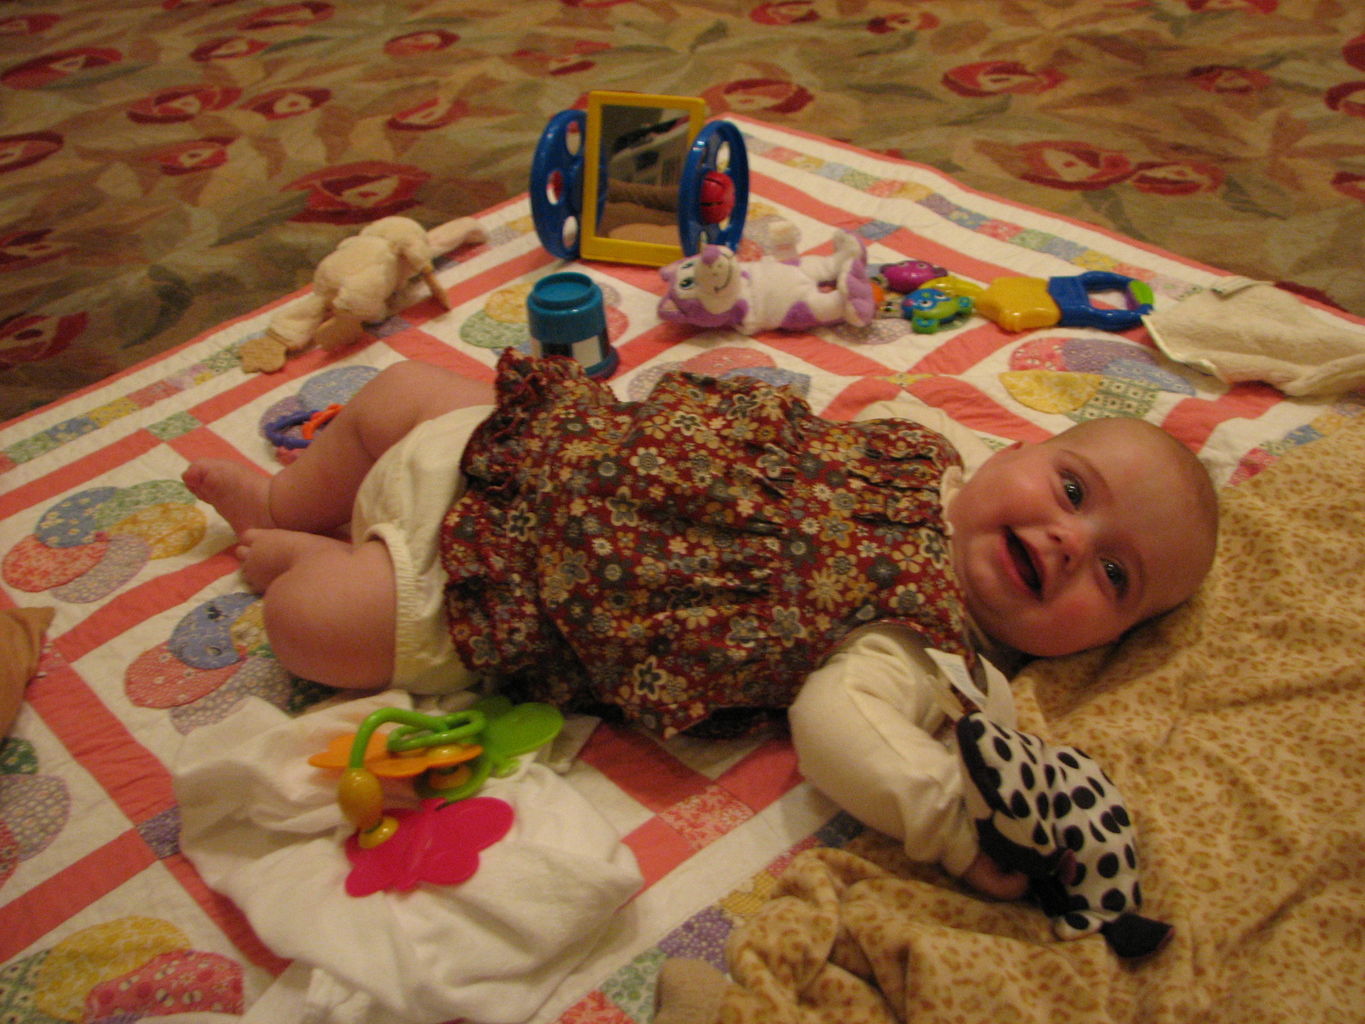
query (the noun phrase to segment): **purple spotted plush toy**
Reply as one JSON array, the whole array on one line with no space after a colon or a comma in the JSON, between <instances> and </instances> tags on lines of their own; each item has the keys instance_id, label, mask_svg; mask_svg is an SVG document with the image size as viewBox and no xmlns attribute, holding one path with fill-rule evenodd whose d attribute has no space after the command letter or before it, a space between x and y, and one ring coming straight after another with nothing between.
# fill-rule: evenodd
<instances>
[{"instance_id":1,"label":"purple spotted plush toy","mask_svg":"<svg viewBox=\"0 0 1365 1024\"><path fill-rule=\"evenodd\" d=\"M961 760L972 785L966 787L967 808L976 821L982 851L1006 868L1029 875L1032 895L1053 921L1054 932L1062 939L1078 938L1099 931L1119 957L1142 956L1160 949L1173 933L1170 925L1137 914L1141 902L1135 832L1117 786L1092 759L1075 747L1046 745L1039 737L996 725L977 712L960 718L956 728Z\"/></svg>"},{"instance_id":2,"label":"purple spotted plush toy","mask_svg":"<svg viewBox=\"0 0 1365 1024\"><path fill-rule=\"evenodd\" d=\"M869 278L865 247L859 238L843 230L834 235L834 253L830 256L807 256L789 262L768 257L755 261L740 261L732 250L718 245L705 245L699 254L675 262L659 270L668 288L658 307L659 318L706 328L731 327L749 335L768 329L803 330L842 323L863 327L876 315L876 302Z\"/></svg>"}]
</instances>

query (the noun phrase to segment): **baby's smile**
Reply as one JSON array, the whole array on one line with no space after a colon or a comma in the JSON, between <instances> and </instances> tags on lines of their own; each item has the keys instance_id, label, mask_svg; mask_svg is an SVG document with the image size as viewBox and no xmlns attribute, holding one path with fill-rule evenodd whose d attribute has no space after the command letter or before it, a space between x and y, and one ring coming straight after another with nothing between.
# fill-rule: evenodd
<instances>
[{"instance_id":1,"label":"baby's smile","mask_svg":"<svg viewBox=\"0 0 1365 1024\"><path fill-rule=\"evenodd\" d=\"M1005 554L1008 564L1025 588L1037 597L1042 597L1042 575L1032 552L1013 530L1006 528L1004 534Z\"/></svg>"}]
</instances>

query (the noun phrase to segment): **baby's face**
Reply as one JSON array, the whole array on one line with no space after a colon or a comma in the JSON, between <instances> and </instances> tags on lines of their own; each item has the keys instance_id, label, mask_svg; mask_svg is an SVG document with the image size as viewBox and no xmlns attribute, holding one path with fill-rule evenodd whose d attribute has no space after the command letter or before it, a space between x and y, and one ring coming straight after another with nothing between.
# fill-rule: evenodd
<instances>
[{"instance_id":1,"label":"baby's face","mask_svg":"<svg viewBox=\"0 0 1365 1024\"><path fill-rule=\"evenodd\" d=\"M1196 589L1212 557L1213 535L1195 488L1180 471L1165 440L1106 421L1097 428L999 452L974 473L946 511L952 530L953 565L975 623L994 639L1026 653L1042 656L1067 654L1112 642L1134 625L1183 601Z\"/></svg>"}]
</instances>

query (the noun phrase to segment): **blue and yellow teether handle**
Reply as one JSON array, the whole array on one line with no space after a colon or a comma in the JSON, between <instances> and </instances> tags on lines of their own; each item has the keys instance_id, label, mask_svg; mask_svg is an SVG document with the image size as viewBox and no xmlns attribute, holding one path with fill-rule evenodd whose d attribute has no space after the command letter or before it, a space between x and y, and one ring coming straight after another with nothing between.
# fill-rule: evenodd
<instances>
[{"instance_id":1,"label":"blue and yellow teether handle","mask_svg":"<svg viewBox=\"0 0 1365 1024\"><path fill-rule=\"evenodd\" d=\"M1060 312L1057 325L1071 327L1092 327L1105 330L1120 331L1139 326L1142 317L1152 311L1154 299L1150 286L1125 275L1106 271L1089 271L1077 275L1059 276L1048 279L1047 290ZM1122 292L1127 300L1127 308L1104 309L1094 306L1090 298L1091 292L1112 291Z\"/></svg>"}]
</instances>

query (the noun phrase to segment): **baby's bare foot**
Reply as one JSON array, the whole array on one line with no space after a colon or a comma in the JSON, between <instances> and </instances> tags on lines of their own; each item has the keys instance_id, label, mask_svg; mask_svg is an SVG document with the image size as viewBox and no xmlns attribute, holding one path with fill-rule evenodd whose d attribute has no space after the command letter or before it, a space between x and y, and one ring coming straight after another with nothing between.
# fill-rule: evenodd
<instances>
[{"instance_id":1,"label":"baby's bare foot","mask_svg":"<svg viewBox=\"0 0 1365 1024\"><path fill-rule=\"evenodd\" d=\"M248 530L275 527L269 511L270 477L244 464L224 459L204 459L192 463L182 474L182 481L195 496L212 505L227 522L237 536L242 537Z\"/></svg>"}]
</instances>

